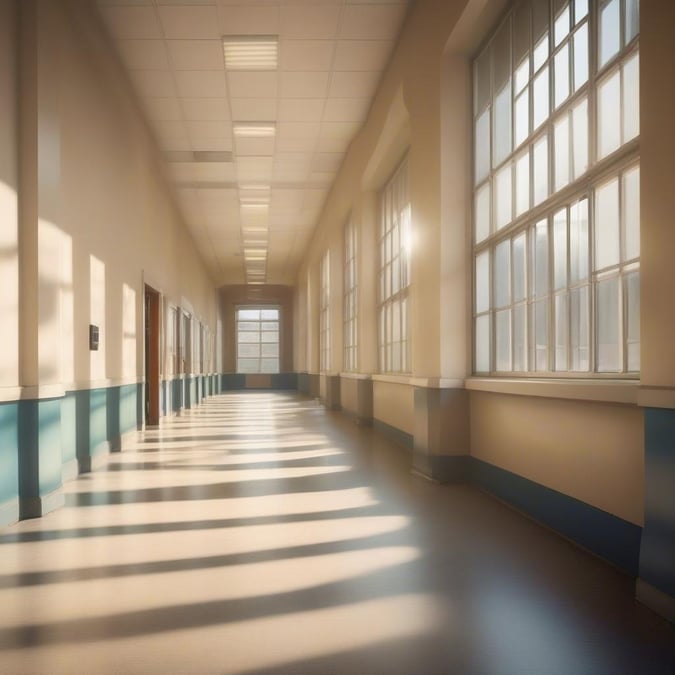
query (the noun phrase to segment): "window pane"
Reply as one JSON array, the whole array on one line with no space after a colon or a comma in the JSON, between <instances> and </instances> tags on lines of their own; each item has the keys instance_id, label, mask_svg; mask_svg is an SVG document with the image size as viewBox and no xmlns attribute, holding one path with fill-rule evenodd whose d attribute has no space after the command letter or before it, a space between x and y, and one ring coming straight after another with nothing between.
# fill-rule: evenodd
<instances>
[{"instance_id":1,"label":"window pane","mask_svg":"<svg viewBox=\"0 0 675 675\"><path fill-rule=\"evenodd\" d=\"M515 87L515 92L518 93L525 87L529 80L529 68L530 60L528 56L516 67L515 74L515 79L514 83Z\"/></svg>"},{"instance_id":2,"label":"window pane","mask_svg":"<svg viewBox=\"0 0 675 675\"><path fill-rule=\"evenodd\" d=\"M616 71L612 76L599 85L598 90L598 153L600 158L605 157L619 147L621 142L620 113L620 72Z\"/></svg>"},{"instance_id":3,"label":"window pane","mask_svg":"<svg viewBox=\"0 0 675 675\"><path fill-rule=\"evenodd\" d=\"M480 313L488 310L490 306L489 257L489 251L485 251L476 257L476 313Z\"/></svg>"},{"instance_id":4,"label":"window pane","mask_svg":"<svg viewBox=\"0 0 675 675\"><path fill-rule=\"evenodd\" d=\"M537 77L533 80L533 129L535 129L547 119L549 115L549 68L545 67Z\"/></svg>"},{"instance_id":5,"label":"window pane","mask_svg":"<svg viewBox=\"0 0 675 675\"><path fill-rule=\"evenodd\" d=\"M580 288L574 289L570 292L570 316L571 360L570 367L572 371L576 371L587 372L590 367L589 344L589 298L588 287L585 286Z\"/></svg>"},{"instance_id":6,"label":"window pane","mask_svg":"<svg viewBox=\"0 0 675 675\"><path fill-rule=\"evenodd\" d=\"M496 227L499 229L510 223L512 219L512 197L511 174L511 165L507 164L496 174L495 187L495 205Z\"/></svg>"},{"instance_id":7,"label":"window pane","mask_svg":"<svg viewBox=\"0 0 675 675\"><path fill-rule=\"evenodd\" d=\"M569 43L566 43L554 57L554 107L558 107L569 95Z\"/></svg>"},{"instance_id":8,"label":"window pane","mask_svg":"<svg viewBox=\"0 0 675 675\"><path fill-rule=\"evenodd\" d=\"M553 223L554 251L554 288L559 289L567 286L567 212L565 208L555 213Z\"/></svg>"},{"instance_id":9,"label":"window pane","mask_svg":"<svg viewBox=\"0 0 675 675\"><path fill-rule=\"evenodd\" d=\"M243 331L257 331L259 328L259 322L251 322L239 321L237 325L238 325L238 330Z\"/></svg>"},{"instance_id":10,"label":"window pane","mask_svg":"<svg viewBox=\"0 0 675 675\"><path fill-rule=\"evenodd\" d=\"M548 196L549 187L548 174L548 148L547 137L543 136L534 144L533 161L533 186L534 190L533 199L534 206L545 200Z\"/></svg>"},{"instance_id":11,"label":"window pane","mask_svg":"<svg viewBox=\"0 0 675 675\"><path fill-rule=\"evenodd\" d=\"M487 183L480 188L476 194L475 219L475 241L478 243L486 238L490 232L490 185Z\"/></svg>"},{"instance_id":12,"label":"window pane","mask_svg":"<svg viewBox=\"0 0 675 675\"><path fill-rule=\"evenodd\" d=\"M513 300L517 302L526 298L526 233L523 233L513 239L513 247L512 251L513 261Z\"/></svg>"},{"instance_id":13,"label":"window pane","mask_svg":"<svg viewBox=\"0 0 675 675\"><path fill-rule=\"evenodd\" d=\"M566 6L565 8L556 19L554 25L554 32L555 46L559 45L569 32L570 14L569 6Z\"/></svg>"},{"instance_id":14,"label":"window pane","mask_svg":"<svg viewBox=\"0 0 675 675\"><path fill-rule=\"evenodd\" d=\"M279 311L276 309L266 309L261 311L261 319L266 320L272 320L270 319L278 320L279 316Z\"/></svg>"},{"instance_id":15,"label":"window pane","mask_svg":"<svg viewBox=\"0 0 675 675\"><path fill-rule=\"evenodd\" d=\"M265 331L270 330L278 330L278 322L274 321L265 321L261 323L261 329Z\"/></svg>"},{"instance_id":16,"label":"window pane","mask_svg":"<svg viewBox=\"0 0 675 675\"><path fill-rule=\"evenodd\" d=\"M279 338L279 336L278 332L266 332L262 333L262 342L265 343L278 342Z\"/></svg>"},{"instance_id":17,"label":"window pane","mask_svg":"<svg viewBox=\"0 0 675 675\"><path fill-rule=\"evenodd\" d=\"M633 372L639 371L640 367L640 302L639 275L637 273L628 275L625 280L626 300L626 330L627 370Z\"/></svg>"},{"instance_id":18,"label":"window pane","mask_svg":"<svg viewBox=\"0 0 675 675\"><path fill-rule=\"evenodd\" d=\"M554 156L555 162L554 179L555 191L560 189L569 183L569 117L567 113L557 121L554 126Z\"/></svg>"},{"instance_id":19,"label":"window pane","mask_svg":"<svg viewBox=\"0 0 675 675\"><path fill-rule=\"evenodd\" d=\"M600 281L596 284L596 314L597 350L597 371L602 372L616 372L621 370L620 349L619 339L620 333L619 288L619 279L616 277Z\"/></svg>"},{"instance_id":20,"label":"window pane","mask_svg":"<svg viewBox=\"0 0 675 675\"><path fill-rule=\"evenodd\" d=\"M478 58L476 64L476 111L482 110L489 103L490 97L490 82L491 78L490 57L490 50L486 48Z\"/></svg>"},{"instance_id":21,"label":"window pane","mask_svg":"<svg viewBox=\"0 0 675 675\"><path fill-rule=\"evenodd\" d=\"M570 233L569 237L570 253L570 277L571 283L575 283L588 279L589 269L588 210L588 200L584 199L570 207Z\"/></svg>"},{"instance_id":22,"label":"window pane","mask_svg":"<svg viewBox=\"0 0 675 675\"><path fill-rule=\"evenodd\" d=\"M483 180L488 174L490 166L490 110L488 107L478 118L476 122L475 139L475 178L477 183Z\"/></svg>"},{"instance_id":23,"label":"window pane","mask_svg":"<svg viewBox=\"0 0 675 675\"><path fill-rule=\"evenodd\" d=\"M583 99L572 109L572 134L573 156L573 163L572 174L575 179L584 174L588 168L588 109L587 100Z\"/></svg>"},{"instance_id":24,"label":"window pane","mask_svg":"<svg viewBox=\"0 0 675 675\"><path fill-rule=\"evenodd\" d=\"M277 357L278 355L279 347L278 343L271 343L267 344L261 344L261 356L266 357Z\"/></svg>"},{"instance_id":25,"label":"window pane","mask_svg":"<svg viewBox=\"0 0 675 675\"><path fill-rule=\"evenodd\" d=\"M533 230L533 267L534 271L533 286L533 293L535 297L540 297L547 294L549 289L548 274L548 225L546 219L536 224Z\"/></svg>"},{"instance_id":26,"label":"window pane","mask_svg":"<svg viewBox=\"0 0 675 675\"><path fill-rule=\"evenodd\" d=\"M259 363L258 359L251 359L239 358L238 361L237 371L240 373L257 373Z\"/></svg>"},{"instance_id":27,"label":"window pane","mask_svg":"<svg viewBox=\"0 0 675 675\"><path fill-rule=\"evenodd\" d=\"M533 309L534 313L534 363L536 371L544 371L548 370L548 299L536 302Z\"/></svg>"},{"instance_id":28,"label":"window pane","mask_svg":"<svg viewBox=\"0 0 675 675\"><path fill-rule=\"evenodd\" d=\"M260 344L240 344L238 349L238 353L239 357L260 357Z\"/></svg>"},{"instance_id":29,"label":"window pane","mask_svg":"<svg viewBox=\"0 0 675 675\"><path fill-rule=\"evenodd\" d=\"M624 242L624 259L629 260L638 257L640 253L640 181L639 183L640 170L638 166L624 173L623 180L623 214L625 227Z\"/></svg>"},{"instance_id":30,"label":"window pane","mask_svg":"<svg viewBox=\"0 0 675 675\"><path fill-rule=\"evenodd\" d=\"M519 305L514 308L513 313L514 357L513 370L520 372L527 371L527 319L527 309L526 305Z\"/></svg>"},{"instance_id":31,"label":"window pane","mask_svg":"<svg viewBox=\"0 0 675 675\"><path fill-rule=\"evenodd\" d=\"M595 220L595 269L598 270L619 263L619 210L618 179L615 179L596 189Z\"/></svg>"},{"instance_id":32,"label":"window pane","mask_svg":"<svg viewBox=\"0 0 675 675\"><path fill-rule=\"evenodd\" d=\"M529 134L529 90L525 89L515 102L515 145L518 146L526 139Z\"/></svg>"},{"instance_id":33,"label":"window pane","mask_svg":"<svg viewBox=\"0 0 675 675\"><path fill-rule=\"evenodd\" d=\"M238 312L238 318L241 320L252 319L256 319L256 320L260 318L260 310L244 309L239 309Z\"/></svg>"},{"instance_id":34,"label":"window pane","mask_svg":"<svg viewBox=\"0 0 675 675\"><path fill-rule=\"evenodd\" d=\"M567 359L568 347L567 296L566 292L555 296L555 365L554 369L557 371L564 371L568 369Z\"/></svg>"},{"instance_id":35,"label":"window pane","mask_svg":"<svg viewBox=\"0 0 675 675\"><path fill-rule=\"evenodd\" d=\"M548 57L549 46L548 41L548 32L536 43L533 54L533 66L535 71L539 69L545 62ZM545 3L538 3L539 5L543 5Z\"/></svg>"},{"instance_id":36,"label":"window pane","mask_svg":"<svg viewBox=\"0 0 675 675\"><path fill-rule=\"evenodd\" d=\"M511 371L511 329L510 320L511 310L505 310L496 313L495 321L496 325L496 334L495 338L496 346L496 371Z\"/></svg>"},{"instance_id":37,"label":"window pane","mask_svg":"<svg viewBox=\"0 0 675 675\"><path fill-rule=\"evenodd\" d=\"M475 324L475 334L476 346L475 350L476 358L476 372L490 372L490 344L489 315L484 315L477 318Z\"/></svg>"},{"instance_id":38,"label":"window pane","mask_svg":"<svg viewBox=\"0 0 675 675\"><path fill-rule=\"evenodd\" d=\"M258 343L260 339L260 332L254 332L238 331L238 341L241 343L249 343L251 342Z\"/></svg>"},{"instance_id":39,"label":"window pane","mask_svg":"<svg viewBox=\"0 0 675 675\"><path fill-rule=\"evenodd\" d=\"M576 31L573 40L574 62L573 68L574 90L578 90L588 80L589 70L588 24L586 23Z\"/></svg>"},{"instance_id":40,"label":"window pane","mask_svg":"<svg viewBox=\"0 0 675 675\"><path fill-rule=\"evenodd\" d=\"M639 111L639 55L637 54L624 64L623 69L623 143L637 136L640 130Z\"/></svg>"},{"instance_id":41,"label":"window pane","mask_svg":"<svg viewBox=\"0 0 675 675\"><path fill-rule=\"evenodd\" d=\"M515 172L516 170L516 215L520 215L530 208L530 178L529 163L530 165L529 151L516 160Z\"/></svg>"},{"instance_id":42,"label":"window pane","mask_svg":"<svg viewBox=\"0 0 675 675\"><path fill-rule=\"evenodd\" d=\"M611 0L607 5L600 10L599 51L599 66L601 67L611 59L620 50L620 17L619 12L620 0Z\"/></svg>"},{"instance_id":43,"label":"window pane","mask_svg":"<svg viewBox=\"0 0 675 675\"><path fill-rule=\"evenodd\" d=\"M575 0L574 4L575 8L575 23L577 23L583 19L588 13L588 0Z\"/></svg>"},{"instance_id":44,"label":"window pane","mask_svg":"<svg viewBox=\"0 0 675 675\"><path fill-rule=\"evenodd\" d=\"M275 373L279 372L279 364L278 359L274 358L270 358L266 359L261 359L261 373Z\"/></svg>"},{"instance_id":45,"label":"window pane","mask_svg":"<svg viewBox=\"0 0 675 675\"><path fill-rule=\"evenodd\" d=\"M495 307L503 307L510 304L510 240L506 240L497 245L495 252L495 270L494 289Z\"/></svg>"},{"instance_id":46,"label":"window pane","mask_svg":"<svg viewBox=\"0 0 675 675\"><path fill-rule=\"evenodd\" d=\"M493 166L496 166L504 160L510 153L512 148L511 129L511 86L510 79L500 92L495 96L495 113L493 118L494 132L493 149Z\"/></svg>"},{"instance_id":47,"label":"window pane","mask_svg":"<svg viewBox=\"0 0 675 675\"><path fill-rule=\"evenodd\" d=\"M625 35L626 43L630 42L639 32L639 0L625 0Z\"/></svg>"}]
</instances>

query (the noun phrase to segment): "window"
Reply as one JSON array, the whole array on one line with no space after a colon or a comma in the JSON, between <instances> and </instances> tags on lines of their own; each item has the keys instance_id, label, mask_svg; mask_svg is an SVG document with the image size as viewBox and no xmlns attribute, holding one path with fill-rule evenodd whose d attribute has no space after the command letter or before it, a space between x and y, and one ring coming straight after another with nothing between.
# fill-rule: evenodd
<instances>
[{"instance_id":1,"label":"window","mask_svg":"<svg viewBox=\"0 0 675 675\"><path fill-rule=\"evenodd\" d=\"M279 373L279 308L259 307L257 308L238 308L236 314L237 350L237 373Z\"/></svg>"},{"instance_id":2,"label":"window","mask_svg":"<svg viewBox=\"0 0 675 675\"><path fill-rule=\"evenodd\" d=\"M407 161L404 160L382 191L380 198L379 267L379 359L381 372L410 372L409 338L409 301L408 292L410 279L411 209L408 192L408 178Z\"/></svg>"},{"instance_id":3,"label":"window","mask_svg":"<svg viewBox=\"0 0 675 675\"><path fill-rule=\"evenodd\" d=\"M524 0L516 4L474 62L474 371L481 374L510 373L546 375L639 373L639 150L635 140L639 133L638 0Z\"/></svg>"},{"instance_id":4,"label":"window","mask_svg":"<svg viewBox=\"0 0 675 675\"><path fill-rule=\"evenodd\" d=\"M344 322L344 370L349 371L356 371L358 366L357 359L357 239L356 226L350 217L345 227L344 237L345 253L344 286L344 308L343 312Z\"/></svg>"},{"instance_id":5,"label":"window","mask_svg":"<svg viewBox=\"0 0 675 675\"><path fill-rule=\"evenodd\" d=\"M319 333L320 337L320 371L324 372L330 370L330 296L330 252L327 250L322 258L320 266L320 329Z\"/></svg>"}]
</instances>

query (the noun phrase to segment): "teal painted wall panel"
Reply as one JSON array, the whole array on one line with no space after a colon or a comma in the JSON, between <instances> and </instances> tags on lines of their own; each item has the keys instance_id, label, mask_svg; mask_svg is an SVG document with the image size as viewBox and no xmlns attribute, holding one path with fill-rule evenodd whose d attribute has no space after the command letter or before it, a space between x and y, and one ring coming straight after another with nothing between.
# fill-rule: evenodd
<instances>
[{"instance_id":1,"label":"teal painted wall panel","mask_svg":"<svg viewBox=\"0 0 675 675\"><path fill-rule=\"evenodd\" d=\"M74 392L68 392L61 402L61 443L62 463L65 464L76 459L76 448L77 444L76 435L76 426L77 422L76 413L76 398Z\"/></svg>"},{"instance_id":2,"label":"teal painted wall panel","mask_svg":"<svg viewBox=\"0 0 675 675\"><path fill-rule=\"evenodd\" d=\"M90 397L90 451L95 454L101 450L101 445L105 443L107 439L107 393L105 389L98 389L89 391Z\"/></svg>"},{"instance_id":3,"label":"teal painted wall panel","mask_svg":"<svg viewBox=\"0 0 675 675\"><path fill-rule=\"evenodd\" d=\"M136 429L136 418L137 392L138 388L136 384L120 386L119 404L120 408L119 419L120 432L123 434L131 430Z\"/></svg>"},{"instance_id":4,"label":"teal painted wall panel","mask_svg":"<svg viewBox=\"0 0 675 675\"><path fill-rule=\"evenodd\" d=\"M0 403L0 504L18 497L19 481L18 442L18 402Z\"/></svg>"},{"instance_id":5,"label":"teal painted wall panel","mask_svg":"<svg viewBox=\"0 0 675 675\"><path fill-rule=\"evenodd\" d=\"M41 495L46 495L58 489L62 484L62 469L61 422L61 399L50 399L39 402L39 435L40 473L39 486Z\"/></svg>"}]
</instances>

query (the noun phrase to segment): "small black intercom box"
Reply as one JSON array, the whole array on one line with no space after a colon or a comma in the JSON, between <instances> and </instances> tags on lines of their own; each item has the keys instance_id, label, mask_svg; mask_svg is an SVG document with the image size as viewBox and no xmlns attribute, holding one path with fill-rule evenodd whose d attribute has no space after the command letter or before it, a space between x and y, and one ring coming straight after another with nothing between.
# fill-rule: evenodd
<instances>
[{"instance_id":1,"label":"small black intercom box","mask_svg":"<svg viewBox=\"0 0 675 675\"><path fill-rule=\"evenodd\" d=\"M99 327L95 325L89 325L89 347L90 351L97 351L99 347Z\"/></svg>"}]
</instances>

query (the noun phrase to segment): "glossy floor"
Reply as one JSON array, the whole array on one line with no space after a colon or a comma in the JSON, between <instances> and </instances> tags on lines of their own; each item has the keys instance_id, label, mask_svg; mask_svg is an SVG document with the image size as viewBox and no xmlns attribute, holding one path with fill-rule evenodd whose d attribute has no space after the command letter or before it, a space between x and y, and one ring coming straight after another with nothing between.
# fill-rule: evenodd
<instances>
[{"instance_id":1,"label":"glossy floor","mask_svg":"<svg viewBox=\"0 0 675 675\"><path fill-rule=\"evenodd\" d=\"M221 395L145 434L125 452L110 456L106 468L67 484L65 509L0 531L0 674L21 673L392 673L653 675L674 672L674 628L633 601L634 581L485 495L467 486L440 486L411 475L404 451L374 432L296 395L257 392Z\"/></svg>"}]
</instances>

